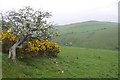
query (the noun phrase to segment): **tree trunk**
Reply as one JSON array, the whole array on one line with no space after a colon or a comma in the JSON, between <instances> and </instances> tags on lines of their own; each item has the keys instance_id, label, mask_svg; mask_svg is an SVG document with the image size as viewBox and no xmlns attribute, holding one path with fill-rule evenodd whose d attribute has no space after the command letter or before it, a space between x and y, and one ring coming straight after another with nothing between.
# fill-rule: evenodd
<instances>
[{"instance_id":1,"label":"tree trunk","mask_svg":"<svg viewBox=\"0 0 120 80\"><path fill-rule=\"evenodd\" d=\"M24 43L24 39L26 38L23 38L19 40L9 49L9 54L8 58L11 58L14 63L16 63L16 49L23 41Z\"/></svg>"}]
</instances>

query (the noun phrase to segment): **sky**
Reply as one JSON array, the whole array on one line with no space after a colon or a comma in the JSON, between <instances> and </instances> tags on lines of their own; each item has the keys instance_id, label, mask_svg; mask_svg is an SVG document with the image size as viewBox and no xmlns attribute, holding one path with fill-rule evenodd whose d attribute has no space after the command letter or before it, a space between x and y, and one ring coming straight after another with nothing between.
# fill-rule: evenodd
<instances>
[{"instance_id":1,"label":"sky","mask_svg":"<svg viewBox=\"0 0 120 80\"><path fill-rule=\"evenodd\" d=\"M26 6L30 6L35 9L40 9L50 12L52 12L52 16L50 20L54 22L55 24L62 25L67 24L80 22L92 20L102 21L113 22L118 22L118 3L120 0L0 0L0 12L5 13L6 11L15 9L17 10Z\"/></svg>"}]
</instances>

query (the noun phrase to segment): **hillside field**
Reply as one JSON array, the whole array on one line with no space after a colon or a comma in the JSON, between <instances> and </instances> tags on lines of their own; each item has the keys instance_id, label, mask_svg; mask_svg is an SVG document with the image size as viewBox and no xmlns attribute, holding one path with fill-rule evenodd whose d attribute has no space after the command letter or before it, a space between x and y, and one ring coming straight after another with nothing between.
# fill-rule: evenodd
<instances>
[{"instance_id":1,"label":"hillside field","mask_svg":"<svg viewBox=\"0 0 120 80\"><path fill-rule=\"evenodd\" d=\"M107 22L92 21L88 21L86 22L76 23L65 25L60 26L58 27L58 31L60 35L61 36L57 37L57 40L55 37L55 41L59 43L59 44L64 46L68 46L72 44L72 46L76 47L87 48L102 49L117 50L118 50L118 25L117 23Z\"/></svg>"},{"instance_id":2,"label":"hillside field","mask_svg":"<svg viewBox=\"0 0 120 80\"><path fill-rule=\"evenodd\" d=\"M18 58L17 60L17 64L13 64L7 57L8 56L7 54L3 54L3 62L2 67L3 73L2 71L3 77L4 78L117 78L118 76L118 52L116 51L107 50L97 49L89 49L74 47L62 47L62 51L61 52L57 58L54 58L50 59L37 57L33 58L24 59Z\"/></svg>"},{"instance_id":3,"label":"hillside field","mask_svg":"<svg viewBox=\"0 0 120 80\"><path fill-rule=\"evenodd\" d=\"M56 58L35 57L24 58L18 57L19 54L17 54L17 60L17 64L15 64L9 59L8 58L8 54L6 53L0 53L0 56L2 56L2 76L4 78L118 78L118 31L118 27L117 23L108 22L90 21L86 21L88 22L76 23L65 25L58 26L58 31L60 34L61 35L57 37L52 40L56 42L61 46L61 51Z\"/></svg>"}]
</instances>

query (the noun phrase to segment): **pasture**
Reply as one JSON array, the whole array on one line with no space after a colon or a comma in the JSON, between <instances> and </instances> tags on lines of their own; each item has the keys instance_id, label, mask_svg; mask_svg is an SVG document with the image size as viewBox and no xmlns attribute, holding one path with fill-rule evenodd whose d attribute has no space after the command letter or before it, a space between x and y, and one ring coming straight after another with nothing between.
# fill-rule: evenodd
<instances>
[{"instance_id":1,"label":"pasture","mask_svg":"<svg viewBox=\"0 0 120 80\"><path fill-rule=\"evenodd\" d=\"M13 64L7 57L8 56L7 54L3 54L3 63L2 67L3 71L3 78L117 78L118 76L118 52L116 51L107 50L97 49L90 49L74 47L62 47L62 51L61 52L57 58L53 58L47 59L49 58L43 58L37 57L25 59L18 58L17 60L17 64Z\"/></svg>"}]
</instances>

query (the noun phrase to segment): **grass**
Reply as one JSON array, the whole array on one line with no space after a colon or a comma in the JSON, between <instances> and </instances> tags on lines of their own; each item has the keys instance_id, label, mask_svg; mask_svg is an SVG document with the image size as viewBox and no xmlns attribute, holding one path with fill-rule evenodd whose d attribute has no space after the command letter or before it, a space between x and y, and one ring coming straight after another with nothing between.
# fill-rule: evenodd
<instances>
[{"instance_id":1,"label":"grass","mask_svg":"<svg viewBox=\"0 0 120 80\"><path fill-rule=\"evenodd\" d=\"M118 76L118 52L116 51L107 50L97 49L90 49L74 47L62 47L62 51L61 52L58 56L57 58L50 58L52 59L44 58L35 57L37 58L19 59L21 58L17 59L17 64L13 64L7 57L8 56L7 54L3 54L3 68L2 66L3 72L3 78L117 78Z\"/></svg>"},{"instance_id":2,"label":"grass","mask_svg":"<svg viewBox=\"0 0 120 80\"><path fill-rule=\"evenodd\" d=\"M60 26L58 31L62 35L58 38L53 40L57 42L61 45L62 50L59 54L57 58L43 58L39 57L29 58L23 58L17 57L17 64L13 64L11 60L9 59L8 58L8 54L3 53L1 56L2 56L2 77L5 78L118 78L118 50L117 52L118 46L118 28L117 23L104 22L92 21L86 21L88 22L77 23L66 25ZM72 47L68 46L65 47L66 44L69 45L69 43L72 43Z\"/></svg>"},{"instance_id":3,"label":"grass","mask_svg":"<svg viewBox=\"0 0 120 80\"><path fill-rule=\"evenodd\" d=\"M86 21L88 22L77 23L66 25L60 26L58 32L59 30L59 32L61 36L55 39L55 41L62 45L62 46L69 45L71 42L72 44L72 46L77 47L87 48L102 49L114 50L118 50L118 24L116 23L105 22L91 21Z\"/></svg>"}]
</instances>

